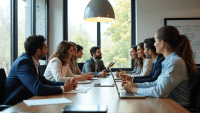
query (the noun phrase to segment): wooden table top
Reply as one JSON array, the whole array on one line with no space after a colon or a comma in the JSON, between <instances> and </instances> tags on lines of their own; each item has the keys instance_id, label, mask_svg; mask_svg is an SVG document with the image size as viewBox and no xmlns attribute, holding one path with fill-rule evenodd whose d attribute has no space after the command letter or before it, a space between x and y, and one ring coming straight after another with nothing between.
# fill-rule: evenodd
<instances>
[{"instance_id":1,"label":"wooden table top","mask_svg":"<svg viewBox=\"0 0 200 113\"><path fill-rule=\"evenodd\" d=\"M107 78L100 78L97 80L93 80L91 84L79 84L78 87L91 87L89 91L85 93L81 93L73 94L65 93L56 95L44 96L35 96L29 99L40 99L61 98L66 98L74 102L69 104L80 105L107 105L108 109L107 113L120 112L126 112L147 113L175 113L179 112L184 113L189 113L187 110L171 99L169 98L156 98L148 97L145 99L120 99L117 92L116 87L92 87L95 83L113 83L113 81L112 76L108 76ZM32 106L28 106L23 102L20 103L5 110L2 112L61 112L61 108L62 110L67 104L58 104L50 105ZM120 91L121 89L121 82L116 82L119 89Z\"/></svg>"}]
</instances>

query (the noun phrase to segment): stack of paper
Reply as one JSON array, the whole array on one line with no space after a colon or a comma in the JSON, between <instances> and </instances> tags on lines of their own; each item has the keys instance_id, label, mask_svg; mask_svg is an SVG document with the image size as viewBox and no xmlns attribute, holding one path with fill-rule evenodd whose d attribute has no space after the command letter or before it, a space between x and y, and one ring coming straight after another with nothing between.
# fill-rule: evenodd
<instances>
[{"instance_id":1,"label":"stack of paper","mask_svg":"<svg viewBox=\"0 0 200 113\"><path fill-rule=\"evenodd\" d=\"M86 87L79 87L74 90L67 92L63 92L66 93L85 93L92 88Z\"/></svg>"},{"instance_id":2,"label":"stack of paper","mask_svg":"<svg viewBox=\"0 0 200 113\"><path fill-rule=\"evenodd\" d=\"M81 84L89 84L93 81L89 80L84 80L86 81L79 81L76 83Z\"/></svg>"},{"instance_id":3,"label":"stack of paper","mask_svg":"<svg viewBox=\"0 0 200 113\"><path fill-rule=\"evenodd\" d=\"M27 104L29 106L46 105L51 104L62 104L66 103L70 103L74 102L65 98L54 98L52 99L42 99L28 100L23 100L23 102Z\"/></svg>"}]
</instances>

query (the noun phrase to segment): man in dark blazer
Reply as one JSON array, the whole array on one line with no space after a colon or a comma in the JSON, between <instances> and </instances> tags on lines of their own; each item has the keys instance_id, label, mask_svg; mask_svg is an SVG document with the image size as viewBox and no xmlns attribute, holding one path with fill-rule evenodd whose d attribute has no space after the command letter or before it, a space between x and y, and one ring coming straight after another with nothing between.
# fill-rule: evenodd
<instances>
[{"instance_id":1,"label":"man in dark blazer","mask_svg":"<svg viewBox=\"0 0 200 113\"><path fill-rule=\"evenodd\" d=\"M104 65L103 61L101 60L102 56L102 54L100 48L101 47L96 46L94 48L93 46L90 50L90 53L92 57L91 57L85 61L85 62L83 66L82 72L84 73L88 73L92 72L91 75L95 75L96 77L101 76L106 76L106 75L109 70L109 68L113 66L114 65L112 61L108 66L107 65L107 69Z\"/></svg>"},{"instance_id":2,"label":"man in dark blazer","mask_svg":"<svg viewBox=\"0 0 200 113\"><path fill-rule=\"evenodd\" d=\"M70 79L65 82L55 82L46 80L43 75L40 74L38 69L39 65L39 59L45 60L46 59L46 55L48 52L47 46L45 42L45 38L43 36L39 35L32 35L34 36L29 36L26 40L24 44L25 50L26 53L24 53L19 57L16 59L11 68L8 76L5 83L4 102L4 104L9 105L14 105L35 95L39 96L42 95L47 95L60 94L63 92L71 91L77 87L77 83L74 79Z\"/></svg>"}]
</instances>

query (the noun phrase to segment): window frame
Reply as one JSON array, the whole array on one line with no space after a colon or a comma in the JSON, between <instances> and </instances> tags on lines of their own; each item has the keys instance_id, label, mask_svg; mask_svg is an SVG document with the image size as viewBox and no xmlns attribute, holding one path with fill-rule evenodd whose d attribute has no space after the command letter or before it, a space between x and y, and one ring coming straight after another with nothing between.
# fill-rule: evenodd
<instances>
[{"instance_id":1,"label":"window frame","mask_svg":"<svg viewBox=\"0 0 200 113\"><path fill-rule=\"evenodd\" d=\"M11 65L10 63L11 67L14 62L18 57L18 0L10 0L10 25L11 33L10 31L11 43L11 54L10 59L11 57ZM31 17L31 35L36 35L36 0L32 0L30 1L31 9L31 13L30 11ZM49 49L49 0L45 0L45 14L46 12L45 17L45 34L46 36L48 49ZM47 58L45 64L47 64L48 60L49 54L47 54Z\"/></svg>"},{"instance_id":2,"label":"window frame","mask_svg":"<svg viewBox=\"0 0 200 113\"><path fill-rule=\"evenodd\" d=\"M135 16L136 12L136 7L135 0L131 0L131 46L137 45L136 44L136 14ZM68 40L68 0L63 0L63 40L69 41ZM97 22L97 47L98 45L101 49L101 31L100 26L101 28L101 23L99 22ZM134 61L136 60L131 60L131 68L112 68L112 71L119 71L119 69L130 71L132 71L134 68Z\"/></svg>"}]
</instances>

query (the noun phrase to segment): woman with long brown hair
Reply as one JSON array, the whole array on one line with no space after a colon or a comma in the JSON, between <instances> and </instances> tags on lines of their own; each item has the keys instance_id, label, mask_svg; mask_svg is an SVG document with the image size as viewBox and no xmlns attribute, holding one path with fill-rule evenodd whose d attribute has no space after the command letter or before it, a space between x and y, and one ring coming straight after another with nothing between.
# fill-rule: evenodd
<instances>
[{"instance_id":1,"label":"woman with long brown hair","mask_svg":"<svg viewBox=\"0 0 200 113\"><path fill-rule=\"evenodd\" d=\"M165 59L162 63L162 70L161 74L156 81L152 82L138 83L133 83L129 80L123 81L122 85L123 85L125 90L129 92L132 92L148 96L160 98L158 97L168 97L172 99L178 103L183 106L189 106L190 102L190 95L191 85L194 84L197 77L197 73L196 66L194 62L194 55L192 50L191 47L189 39L184 35L180 35L178 30L175 27L171 26L167 26L160 28L155 35L155 41L154 45L156 48L156 53L164 54L162 55L166 58Z\"/></svg>"},{"instance_id":2,"label":"woman with long brown hair","mask_svg":"<svg viewBox=\"0 0 200 113\"><path fill-rule=\"evenodd\" d=\"M152 60L145 57L147 56L144 54L144 42L142 42L138 44L137 49L137 53L139 60L140 58L139 65L141 69L141 73L137 74L132 74L132 76L145 76L149 74L151 70L152 66Z\"/></svg>"},{"instance_id":3,"label":"woman with long brown hair","mask_svg":"<svg viewBox=\"0 0 200 113\"><path fill-rule=\"evenodd\" d=\"M55 52L50 56L49 61L49 62L45 71L44 75L46 79L53 81L65 81L72 77L76 78L75 79L75 80L80 81L85 80L87 79L89 75L81 74L83 75L74 75L71 71L69 67L69 65L67 61L69 60L67 59L71 59L73 51L73 45L70 43L66 41L62 41L58 46ZM66 77L66 75L71 75L68 77Z\"/></svg>"}]
</instances>

